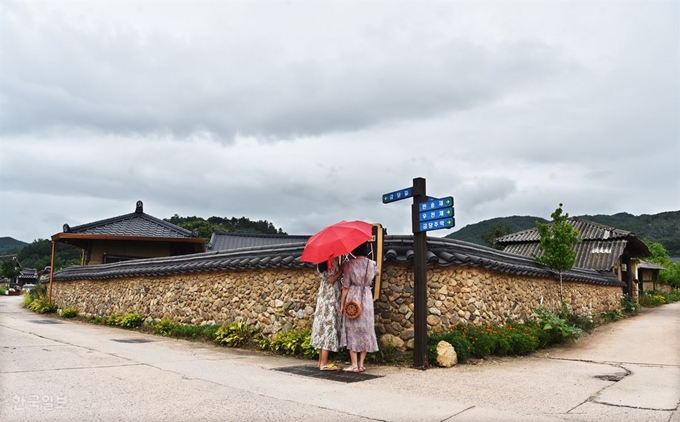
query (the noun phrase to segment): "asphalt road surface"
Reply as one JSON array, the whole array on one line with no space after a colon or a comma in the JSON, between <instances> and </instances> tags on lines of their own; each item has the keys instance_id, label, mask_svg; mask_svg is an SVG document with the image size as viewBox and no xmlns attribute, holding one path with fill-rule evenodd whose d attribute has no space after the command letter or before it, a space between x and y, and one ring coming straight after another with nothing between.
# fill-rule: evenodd
<instances>
[{"instance_id":1,"label":"asphalt road surface","mask_svg":"<svg viewBox=\"0 0 680 422\"><path fill-rule=\"evenodd\" d=\"M344 378L336 372L336 380L318 378L314 366L315 362L184 341L35 314L21 307L21 297L0 297L0 421L437 421L643 421L680 422L680 303L645 310L638 316L600 327L573 345L545 350L529 357L489 359L476 363L422 371L408 368L369 367L364 378Z\"/></svg>"}]
</instances>

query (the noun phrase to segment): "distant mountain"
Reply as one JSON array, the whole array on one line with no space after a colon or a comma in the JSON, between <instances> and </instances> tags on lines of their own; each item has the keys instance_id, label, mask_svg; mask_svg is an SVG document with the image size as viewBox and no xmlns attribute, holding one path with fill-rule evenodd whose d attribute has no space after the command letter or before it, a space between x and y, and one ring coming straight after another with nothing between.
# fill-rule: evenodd
<instances>
[{"instance_id":1,"label":"distant mountain","mask_svg":"<svg viewBox=\"0 0 680 422\"><path fill-rule=\"evenodd\" d=\"M672 211L651 215L645 214L638 216L626 213L620 213L612 215L583 215L579 217L589 221L632 232L641 238L660 243L665 247L670 256L680 256L680 211ZM480 236L495 224L502 226L507 224L510 228L512 233L535 227L537 220L544 223L548 221L540 217L526 216L512 216L496 218L469 225L464 227L458 231L445 236L449 238L461 240L482 245L487 245Z\"/></svg>"},{"instance_id":2,"label":"distant mountain","mask_svg":"<svg viewBox=\"0 0 680 422\"><path fill-rule=\"evenodd\" d=\"M0 237L0 255L5 254L9 251L16 249L20 249L29 244L10 237Z\"/></svg>"}]
</instances>

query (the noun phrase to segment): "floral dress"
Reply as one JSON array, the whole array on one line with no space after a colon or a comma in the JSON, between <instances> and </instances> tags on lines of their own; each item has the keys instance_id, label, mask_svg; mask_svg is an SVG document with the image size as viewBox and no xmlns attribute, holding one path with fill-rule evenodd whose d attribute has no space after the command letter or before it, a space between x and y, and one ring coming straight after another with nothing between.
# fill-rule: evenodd
<instances>
[{"instance_id":1,"label":"floral dress","mask_svg":"<svg viewBox=\"0 0 680 422\"><path fill-rule=\"evenodd\" d=\"M359 257L343 263L343 288L349 288L346 301L356 300L361 302L362 310L360 316L355 319L351 320L343 316L342 320L341 339L340 343L341 347L345 347L349 350L359 352L363 351L370 352L379 351L374 326L374 311L371 287L372 281L378 272L376 262L365 257Z\"/></svg>"},{"instance_id":2,"label":"floral dress","mask_svg":"<svg viewBox=\"0 0 680 422\"><path fill-rule=\"evenodd\" d=\"M338 269L336 266L331 272L323 272L319 274L320 280L320 284L317 296L317 301L312 328L311 339L311 345L315 348L328 350L337 352L339 348L339 330L341 321L340 310L340 300L341 294L340 279L333 283L329 283L329 278L333 275L337 273Z\"/></svg>"}]
</instances>

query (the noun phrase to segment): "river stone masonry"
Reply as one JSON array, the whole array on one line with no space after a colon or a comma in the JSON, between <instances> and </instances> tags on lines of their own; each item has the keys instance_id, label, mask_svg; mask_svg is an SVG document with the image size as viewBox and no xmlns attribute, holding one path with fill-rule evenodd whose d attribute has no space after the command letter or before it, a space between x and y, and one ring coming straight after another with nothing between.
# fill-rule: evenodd
<instances>
[{"instance_id":1,"label":"river stone masonry","mask_svg":"<svg viewBox=\"0 0 680 422\"><path fill-rule=\"evenodd\" d=\"M165 319L186 324L226 324L236 321L246 322L265 335L270 336L280 331L311 328L319 280L314 268L266 268L192 273L152 277L133 277L92 280L64 280L53 283L53 301L62 307L73 306L82 314L90 316L107 316L113 314L136 313L155 320ZM520 322L533 318L533 309L540 306L559 311L559 281L554 279L516 276L476 267L440 266L430 265L427 272L428 284L428 310L427 323L429 332L447 330L458 325L503 325L507 319ZM395 338L400 339L406 348L413 348L413 279L412 266L408 264L387 263L383 268L380 297L375 303L376 331L380 337L395 343ZM569 281L563 283L564 297L573 312L586 316L595 316L601 313L620 309L621 287Z\"/></svg>"}]
</instances>

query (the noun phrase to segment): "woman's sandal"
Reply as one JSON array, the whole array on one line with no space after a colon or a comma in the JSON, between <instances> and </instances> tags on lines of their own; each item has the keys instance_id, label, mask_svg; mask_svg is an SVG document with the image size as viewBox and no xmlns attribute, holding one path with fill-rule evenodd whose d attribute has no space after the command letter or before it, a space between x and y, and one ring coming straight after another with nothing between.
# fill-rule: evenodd
<instances>
[{"instance_id":1,"label":"woman's sandal","mask_svg":"<svg viewBox=\"0 0 680 422\"><path fill-rule=\"evenodd\" d=\"M358 367L354 366L350 366L342 369L342 371L347 372L360 372Z\"/></svg>"},{"instance_id":2,"label":"woman's sandal","mask_svg":"<svg viewBox=\"0 0 680 422\"><path fill-rule=\"evenodd\" d=\"M359 366L361 367L356 368L358 369L357 372L363 372L365 371L365 367Z\"/></svg>"},{"instance_id":3,"label":"woman's sandal","mask_svg":"<svg viewBox=\"0 0 680 422\"><path fill-rule=\"evenodd\" d=\"M322 371L338 371L340 368L334 363L329 363L329 364L322 366L319 369Z\"/></svg>"}]
</instances>

